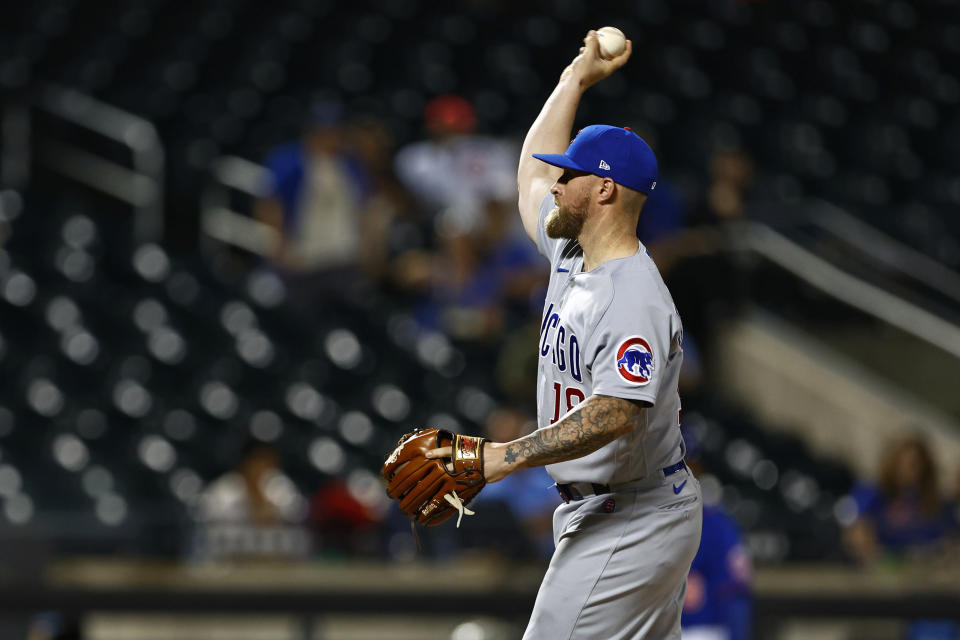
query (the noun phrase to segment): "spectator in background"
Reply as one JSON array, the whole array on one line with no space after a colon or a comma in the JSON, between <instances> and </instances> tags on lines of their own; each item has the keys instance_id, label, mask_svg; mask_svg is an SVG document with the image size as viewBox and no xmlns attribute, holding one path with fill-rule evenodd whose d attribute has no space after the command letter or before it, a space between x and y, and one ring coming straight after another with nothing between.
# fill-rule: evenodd
<instances>
[{"instance_id":1,"label":"spectator in background","mask_svg":"<svg viewBox=\"0 0 960 640\"><path fill-rule=\"evenodd\" d=\"M739 527L719 503L708 503L705 498L700 546L692 564L687 583L681 623L683 640L748 640L751 636L752 604L751 592L752 564ZM686 462L695 475L699 477L706 471L701 459L700 436L693 429L683 428L683 437L687 447Z\"/></svg>"},{"instance_id":2,"label":"spectator in background","mask_svg":"<svg viewBox=\"0 0 960 640\"><path fill-rule=\"evenodd\" d=\"M475 235L467 233L443 233L438 237L439 247L437 252L432 258L428 274L429 280L425 299L415 313L420 326L442 331L459 340L483 340L499 334L503 318L503 311L500 305L501 285L498 278L492 277L481 245Z\"/></svg>"},{"instance_id":3,"label":"spectator in background","mask_svg":"<svg viewBox=\"0 0 960 640\"><path fill-rule=\"evenodd\" d=\"M317 539L317 545L324 555L350 556L376 553L377 544L377 527L381 518L374 510L360 502L351 492L346 483L336 478L330 478L311 496L310 522Z\"/></svg>"},{"instance_id":4,"label":"spectator in background","mask_svg":"<svg viewBox=\"0 0 960 640\"><path fill-rule=\"evenodd\" d=\"M559 499L552 480L543 467L535 467L517 472L498 482L486 486L473 503L480 509L487 505L496 503L507 507L514 521L521 529L522 540L510 535L513 540L512 545L518 556L526 556L532 551L548 561L554 550L552 524L554 511L559 504ZM486 437L495 442L508 442L528 434L536 428L536 422L532 417L519 410L508 408L501 408L491 413L486 422ZM492 537L502 539L502 535Z\"/></svg>"},{"instance_id":5,"label":"spectator in background","mask_svg":"<svg viewBox=\"0 0 960 640\"><path fill-rule=\"evenodd\" d=\"M725 222L740 221L746 218L747 197L754 181L754 163L752 158L745 150L735 147L719 147L710 157L710 171L711 181L700 204L691 212L689 226L712 225Z\"/></svg>"},{"instance_id":6,"label":"spectator in background","mask_svg":"<svg viewBox=\"0 0 960 640\"><path fill-rule=\"evenodd\" d=\"M709 164L709 183L701 196L688 213L683 213L681 201L672 192L662 196L660 220L653 221L650 230L638 225L638 236L647 244L661 269L671 271L681 263L711 257L727 247L722 231L727 224L745 220L747 200L754 180L754 167L752 158L747 152L738 148L720 147L712 153Z\"/></svg>"},{"instance_id":7,"label":"spectator in background","mask_svg":"<svg viewBox=\"0 0 960 640\"><path fill-rule=\"evenodd\" d=\"M278 455L271 445L256 440L251 440L242 448L241 459L235 470L228 472L210 484L200 497L200 518L205 521L240 522L256 525L271 525L286 522L299 522L303 520L305 503L293 483L280 469Z\"/></svg>"},{"instance_id":8,"label":"spectator in background","mask_svg":"<svg viewBox=\"0 0 960 640\"><path fill-rule=\"evenodd\" d=\"M533 271L540 257L521 229L515 214L516 152L511 143L476 134L477 118L472 105L461 96L445 95L431 100L423 110L427 139L407 145L398 152L394 165L397 176L433 223L437 247L436 254L411 252L398 261L396 272L410 288L418 287L425 297L416 315L421 325L446 332L457 339L472 341L483 340L498 335L504 324L504 303L519 302L526 316L530 291L542 282L542 275Z\"/></svg>"},{"instance_id":9,"label":"spectator in background","mask_svg":"<svg viewBox=\"0 0 960 640\"><path fill-rule=\"evenodd\" d=\"M486 203L482 222L470 233L441 233L438 238L440 248L431 269L430 289L416 316L422 326L442 330L458 340L479 341L499 337L506 324L506 314L514 310L516 316L525 320L531 315L531 295L545 284L541 259L527 238L514 235L509 219L517 217L511 205L491 200Z\"/></svg>"},{"instance_id":10,"label":"spectator in background","mask_svg":"<svg viewBox=\"0 0 960 640\"><path fill-rule=\"evenodd\" d=\"M857 560L865 564L873 563L884 556L901 557L909 553L934 553L939 552L949 530L950 510L939 494L936 469L926 442L918 436L908 436L896 442L890 447L881 464L878 481L875 487L862 482L853 489L852 496L857 508L857 518L845 531L844 538L849 553Z\"/></svg>"},{"instance_id":11,"label":"spectator in background","mask_svg":"<svg viewBox=\"0 0 960 640\"><path fill-rule=\"evenodd\" d=\"M289 477L284 474L279 465L279 457L271 445L251 439L242 449L241 459L235 470L230 471L212 482L202 493L198 502L196 516L200 528L195 553L205 557L244 555L304 555L310 550L309 537L300 526L307 516L307 503Z\"/></svg>"},{"instance_id":12,"label":"spectator in background","mask_svg":"<svg viewBox=\"0 0 960 640\"><path fill-rule=\"evenodd\" d=\"M696 338L708 370L713 358L717 330L725 319L735 316L745 297L745 280L730 251L738 231L737 223L745 221L747 200L754 177L754 166L751 156L742 149L722 147L712 153L710 164L710 182L701 199L686 218L685 229L675 233L663 233L648 248L662 272L683 320L685 334Z\"/></svg>"},{"instance_id":13,"label":"spectator in background","mask_svg":"<svg viewBox=\"0 0 960 640\"><path fill-rule=\"evenodd\" d=\"M441 214L443 224L458 232L469 232L481 224L485 203L492 200L507 202L515 200L516 182L516 155L513 145L494 138L476 135L477 118L473 106L464 98L452 95L444 95L431 100L425 107L424 118L428 139L410 144L400 149L395 158L396 175L430 215Z\"/></svg>"},{"instance_id":14,"label":"spectator in background","mask_svg":"<svg viewBox=\"0 0 960 640\"><path fill-rule=\"evenodd\" d=\"M270 195L258 202L255 211L257 218L278 232L279 241L270 260L283 279L292 303L309 313L317 313L324 301L330 299L358 301L364 294L365 272L378 257L374 252L381 247L376 222L362 215L370 191L370 179L362 163L345 150L339 103L325 102L314 106L313 117L302 139L282 146L270 153L264 162L272 177Z\"/></svg>"},{"instance_id":15,"label":"spectator in background","mask_svg":"<svg viewBox=\"0 0 960 640\"><path fill-rule=\"evenodd\" d=\"M384 121L371 116L361 116L348 123L344 133L344 140L350 152L360 163L367 178L368 186L361 217L364 222L364 239L361 245L365 253L362 259L366 272L382 284L394 286L400 291L425 289L428 281L427 259L433 246L434 236L432 221L420 209L396 176L393 165L394 155L394 139Z\"/></svg>"}]
</instances>

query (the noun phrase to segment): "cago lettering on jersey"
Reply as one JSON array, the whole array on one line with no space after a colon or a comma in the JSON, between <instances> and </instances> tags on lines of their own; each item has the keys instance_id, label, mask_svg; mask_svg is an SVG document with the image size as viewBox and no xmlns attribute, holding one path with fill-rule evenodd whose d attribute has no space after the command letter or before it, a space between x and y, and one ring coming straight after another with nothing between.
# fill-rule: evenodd
<instances>
[{"instance_id":1,"label":"cago lettering on jersey","mask_svg":"<svg viewBox=\"0 0 960 640\"><path fill-rule=\"evenodd\" d=\"M555 305L551 304L544 315L544 320L540 334L540 358L550 357L554 366L561 372L565 372L569 369L569 373L577 382L582 382L579 339L563 323L558 313L552 311Z\"/></svg>"}]
</instances>

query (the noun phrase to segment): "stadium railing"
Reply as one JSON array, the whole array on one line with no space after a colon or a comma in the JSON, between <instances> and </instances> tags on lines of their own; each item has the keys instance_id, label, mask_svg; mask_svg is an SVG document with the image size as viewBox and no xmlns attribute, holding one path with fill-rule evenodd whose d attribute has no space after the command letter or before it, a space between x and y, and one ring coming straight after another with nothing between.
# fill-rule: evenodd
<instances>
[{"instance_id":1,"label":"stadium railing","mask_svg":"<svg viewBox=\"0 0 960 640\"><path fill-rule=\"evenodd\" d=\"M155 127L150 121L102 102L75 90L49 84L39 89L26 104L12 105L7 109L6 124L18 134L5 142L9 155L15 154L18 147L29 150L31 136L35 136L33 143L37 162L50 170L131 206L134 212L133 237L140 242L156 241L163 235L164 226L165 150ZM79 128L87 135L119 146L129 154L129 164L122 164L88 148L89 144L76 143L59 127L37 126L38 116ZM12 177L25 183L29 176L29 164L25 164L26 175Z\"/></svg>"}]
</instances>

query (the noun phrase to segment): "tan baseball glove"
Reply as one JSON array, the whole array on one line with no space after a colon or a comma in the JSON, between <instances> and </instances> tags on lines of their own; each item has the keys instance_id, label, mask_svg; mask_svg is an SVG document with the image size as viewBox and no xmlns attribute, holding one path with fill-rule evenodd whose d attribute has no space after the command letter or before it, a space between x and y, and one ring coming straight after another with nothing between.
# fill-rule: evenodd
<instances>
[{"instance_id":1,"label":"tan baseball glove","mask_svg":"<svg viewBox=\"0 0 960 640\"><path fill-rule=\"evenodd\" d=\"M387 484L387 495L399 502L401 510L417 522L426 526L436 526L458 513L457 527L465 514L474 515L466 506L484 487L483 454L484 438L466 436L432 428L418 430L402 437L383 465L382 476ZM428 459L424 455L431 449L452 446L452 457L445 460L441 458Z\"/></svg>"}]
</instances>

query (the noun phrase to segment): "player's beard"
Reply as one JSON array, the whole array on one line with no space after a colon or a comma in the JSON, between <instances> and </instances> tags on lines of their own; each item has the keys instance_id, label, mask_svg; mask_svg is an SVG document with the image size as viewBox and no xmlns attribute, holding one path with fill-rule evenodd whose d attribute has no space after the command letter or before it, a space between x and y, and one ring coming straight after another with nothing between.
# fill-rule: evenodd
<instances>
[{"instance_id":1,"label":"player's beard","mask_svg":"<svg viewBox=\"0 0 960 640\"><path fill-rule=\"evenodd\" d=\"M556 239L562 238L575 240L579 238L586 218L586 204L573 208L559 205L549 212L545 221L545 231L548 237Z\"/></svg>"}]
</instances>

